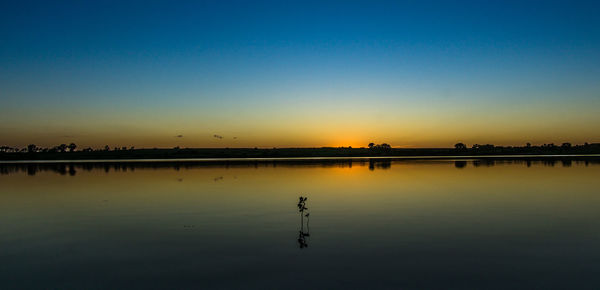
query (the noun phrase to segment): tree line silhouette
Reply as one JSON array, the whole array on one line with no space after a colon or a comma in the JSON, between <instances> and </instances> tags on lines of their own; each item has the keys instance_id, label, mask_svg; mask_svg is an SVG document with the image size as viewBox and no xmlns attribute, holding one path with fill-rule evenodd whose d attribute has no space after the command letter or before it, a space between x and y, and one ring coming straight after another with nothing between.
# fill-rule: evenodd
<instances>
[{"instance_id":1,"label":"tree line silhouette","mask_svg":"<svg viewBox=\"0 0 600 290\"><path fill-rule=\"evenodd\" d=\"M75 152L78 147L74 142L69 144L62 144L52 147L39 147L34 144L30 144L23 148L6 146L0 146L0 152L5 153L56 153ZM85 148L79 151L83 152L104 151L117 151L134 150L134 147L113 147L112 149L107 145L100 149L94 149L90 147Z\"/></svg>"},{"instance_id":2,"label":"tree line silhouette","mask_svg":"<svg viewBox=\"0 0 600 290\"><path fill-rule=\"evenodd\" d=\"M579 145L573 145L568 142L562 143L560 146L553 143L549 143L535 146L530 143L526 143L525 146L498 146L491 144L473 144L470 149L466 144L458 142L454 146L455 151L460 153L493 154L518 153L531 154L556 154L563 153L567 154L574 153L600 153L600 143L586 143Z\"/></svg>"},{"instance_id":3,"label":"tree line silhouette","mask_svg":"<svg viewBox=\"0 0 600 290\"><path fill-rule=\"evenodd\" d=\"M72 160L97 159L188 158L255 158L316 157L352 157L437 156L495 155L546 155L569 154L600 154L600 143L573 145L571 143L534 145L527 143L523 146L498 146L491 144L474 144L470 146L461 142L455 144L453 148L394 148L388 143L377 144L372 142L365 147L356 148L348 147L291 148L182 148L178 147L157 149L158 148L149 148L137 149L133 147L111 147L107 145L99 149L89 147L81 149L75 143L65 144L45 148L30 144L23 148L4 146L0 146L0 160L51 160L68 159Z\"/></svg>"}]
</instances>

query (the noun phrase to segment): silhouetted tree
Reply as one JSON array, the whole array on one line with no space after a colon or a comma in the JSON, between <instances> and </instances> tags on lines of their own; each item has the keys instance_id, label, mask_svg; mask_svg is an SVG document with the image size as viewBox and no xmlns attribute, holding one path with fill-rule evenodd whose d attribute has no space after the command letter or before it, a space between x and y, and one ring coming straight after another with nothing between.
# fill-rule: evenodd
<instances>
[{"instance_id":1,"label":"silhouetted tree","mask_svg":"<svg viewBox=\"0 0 600 290\"><path fill-rule=\"evenodd\" d=\"M387 144L388 143L384 143L379 145L378 146L382 149L391 149L391 145Z\"/></svg>"},{"instance_id":2,"label":"silhouetted tree","mask_svg":"<svg viewBox=\"0 0 600 290\"><path fill-rule=\"evenodd\" d=\"M454 146L456 150L466 150L467 148L467 146L463 143L456 143Z\"/></svg>"},{"instance_id":3,"label":"silhouetted tree","mask_svg":"<svg viewBox=\"0 0 600 290\"><path fill-rule=\"evenodd\" d=\"M378 144L370 143L369 145L369 149L372 150L376 150L383 151L390 150L392 146L386 143Z\"/></svg>"},{"instance_id":4,"label":"silhouetted tree","mask_svg":"<svg viewBox=\"0 0 600 290\"><path fill-rule=\"evenodd\" d=\"M37 151L37 146L34 144L29 144L27 147L28 152L32 153Z\"/></svg>"},{"instance_id":5,"label":"silhouetted tree","mask_svg":"<svg viewBox=\"0 0 600 290\"><path fill-rule=\"evenodd\" d=\"M62 145L59 145L57 149L61 152L66 152L66 149L69 147L65 144L60 144Z\"/></svg>"},{"instance_id":6,"label":"silhouetted tree","mask_svg":"<svg viewBox=\"0 0 600 290\"><path fill-rule=\"evenodd\" d=\"M72 152L77 148L77 145L74 143L70 143L68 146L69 151Z\"/></svg>"}]
</instances>

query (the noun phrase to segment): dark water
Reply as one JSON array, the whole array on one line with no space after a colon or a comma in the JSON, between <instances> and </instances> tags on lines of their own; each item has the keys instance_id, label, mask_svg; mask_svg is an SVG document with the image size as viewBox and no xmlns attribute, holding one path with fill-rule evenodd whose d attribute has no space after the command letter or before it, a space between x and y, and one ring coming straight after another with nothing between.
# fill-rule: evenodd
<instances>
[{"instance_id":1,"label":"dark water","mask_svg":"<svg viewBox=\"0 0 600 290\"><path fill-rule=\"evenodd\" d=\"M593 161L536 161L369 160L351 161L236 163L161 163L0 165L0 289L40 288L45 289L253 288L264 289L400 288L547 289L598 289L600 285L600 165ZM309 225L303 225L305 247L301 248L298 240L301 220L297 206L299 195L308 196Z\"/></svg>"}]
</instances>

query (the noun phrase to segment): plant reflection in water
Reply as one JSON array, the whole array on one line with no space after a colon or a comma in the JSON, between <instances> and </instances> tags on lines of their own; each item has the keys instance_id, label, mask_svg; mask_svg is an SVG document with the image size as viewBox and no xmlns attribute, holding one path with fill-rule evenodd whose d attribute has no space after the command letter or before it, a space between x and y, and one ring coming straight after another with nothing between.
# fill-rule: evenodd
<instances>
[{"instance_id":1,"label":"plant reflection in water","mask_svg":"<svg viewBox=\"0 0 600 290\"><path fill-rule=\"evenodd\" d=\"M301 226L299 232L298 238L297 240L300 248L304 248L308 247L308 238L310 237L309 222L309 218L310 212L309 214L308 209L306 206L307 197L304 197L300 196L299 199L298 204L297 204L301 219ZM306 233L304 230L304 217L306 217Z\"/></svg>"}]
</instances>

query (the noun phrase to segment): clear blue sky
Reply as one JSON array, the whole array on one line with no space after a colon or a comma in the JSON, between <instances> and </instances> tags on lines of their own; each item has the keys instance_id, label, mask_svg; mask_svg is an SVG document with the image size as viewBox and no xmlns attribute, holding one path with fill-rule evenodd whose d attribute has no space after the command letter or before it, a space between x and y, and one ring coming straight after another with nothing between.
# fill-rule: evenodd
<instances>
[{"instance_id":1,"label":"clear blue sky","mask_svg":"<svg viewBox=\"0 0 600 290\"><path fill-rule=\"evenodd\" d=\"M32 143L44 146L73 141L84 146L116 145L146 147L184 146L195 147L363 145L371 141L390 143L395 146L452 146L455 142L509 144L560 142L600 142L600 3L591 1L381 1L296 1L206 1L199 3L188 1L5 1L0 6L0 144L21 146Z\"/></svg>"}]
</instances>

